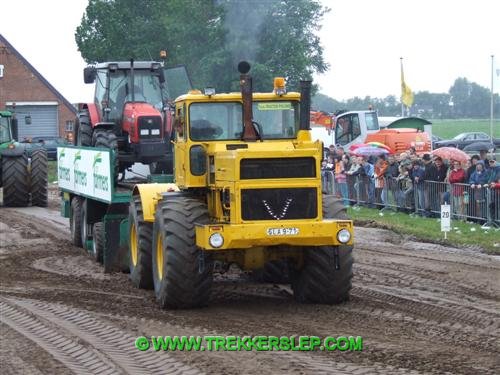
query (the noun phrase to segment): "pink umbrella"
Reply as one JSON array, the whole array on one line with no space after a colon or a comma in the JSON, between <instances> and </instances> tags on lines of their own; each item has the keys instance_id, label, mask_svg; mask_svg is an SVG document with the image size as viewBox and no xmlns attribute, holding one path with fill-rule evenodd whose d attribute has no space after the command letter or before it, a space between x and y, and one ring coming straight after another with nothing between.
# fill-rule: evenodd
<instances>
[{"instance_id":1,"label":"pink umbrella","mask_svg":"<svg viewBox=\"0 0 500 375\"><path fill-rule=\"evenodd\" d=\"M438 156L442 158L443 159L460 161L461 162L465 162L470 159L470 156L463 151L457 148L451 147L442 147L437 149L436 149L431 152L434 156Z\"/></svg>"},{"instance_id":2,"label":"pink umbrella","mask_svg":"<svg viewBox=\"0 0 500 375\"><path fill-rule=\"evenodd\" d=\"M391 154L390 153L390 151L385 148L370 146L365 146L359 147L355 149L352 151L355 155L360 156L370 156L374 155L374 156Z\"/></svg>"}]
</instances>

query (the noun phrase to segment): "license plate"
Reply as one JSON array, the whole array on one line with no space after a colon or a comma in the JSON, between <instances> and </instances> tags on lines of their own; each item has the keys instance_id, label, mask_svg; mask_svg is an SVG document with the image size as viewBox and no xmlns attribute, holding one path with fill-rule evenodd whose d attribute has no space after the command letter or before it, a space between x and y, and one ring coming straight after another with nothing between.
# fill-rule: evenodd
<instances>
[{"instance_id":1,"label":"license plate","mask_svg":"<svg viewBox=\"0 0 500 375\"><path fill-rule=\"evenodd\" d=\"M298 235L299 233L299 228L291 227L293 228L268 228L267 231L267 235L270 236L285 236Z\"/></svg>"}]
</instances>

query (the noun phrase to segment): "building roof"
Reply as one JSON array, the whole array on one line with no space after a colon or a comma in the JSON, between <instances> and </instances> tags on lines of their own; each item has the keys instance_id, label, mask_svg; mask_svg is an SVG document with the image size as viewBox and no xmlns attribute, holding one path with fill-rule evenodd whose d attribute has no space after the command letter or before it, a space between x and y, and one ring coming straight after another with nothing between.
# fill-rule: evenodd
<instances>
[{"instance_id":1,"label":"building roof","mask_svg":"<svg viewBox=\"0 0 500 375\"><path fill-rule=\"evenodd\" d=\"M75 113L77 112L76 108L52 85L23 57L7 40L1 33L0 36L0 42L4 44L28 69L65 105L72 111Z\"/></svg>"}]
</instances>

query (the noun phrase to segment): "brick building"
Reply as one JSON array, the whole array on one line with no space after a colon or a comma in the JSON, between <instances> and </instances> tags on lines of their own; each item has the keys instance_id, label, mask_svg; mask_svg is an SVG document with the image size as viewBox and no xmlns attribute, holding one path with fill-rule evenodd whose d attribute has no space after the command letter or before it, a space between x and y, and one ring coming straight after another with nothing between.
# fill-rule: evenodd
<instances>
[{"instance_id":1,"label":"brick building","mask_svg":"<svg viewBox=\"0 0 500 375\"><path fill-rule=\"evenodd\" d=\"M0 34L0 110L6 109L16 113L19 126L19 140L36 136L43 137L58 136L72 139L76 110L73 105L58 92L22 55Z\"/></svg>"}]
</instances>

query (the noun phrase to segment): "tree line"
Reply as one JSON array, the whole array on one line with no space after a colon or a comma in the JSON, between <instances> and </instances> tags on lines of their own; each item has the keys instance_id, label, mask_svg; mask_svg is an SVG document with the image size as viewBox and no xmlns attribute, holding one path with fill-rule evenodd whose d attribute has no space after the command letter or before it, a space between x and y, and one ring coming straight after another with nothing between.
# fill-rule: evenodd
<instances>
[{"instance_id":1,"label":"tree line","mask_svg":"<svg viewBox=\"0 0 500 375\"><path fill-rule=\"evenodd\" d=\"M289 90L298 90L298 82L302 79L308 79L315 73L325 73L330 65L325 61L320 40L317 34L321 27L322 18L330 9L321 5L320 0L150 0L146 1L128 0L90 0L75 34L75 40L83 58L88 63L118 60L159 60L159 51L166 50L168 55L165 64L169 66L186 65L195 88L215 87L218 92L239 91L239 77L235 66L242 60L251 62L254 87L255 91L271 91L272 79L276 76L285 76ZM489 90L463 78L458 78L447 93L416 92L411 114L429 118L484 118L489 116L490 97ZM391 96L384 98L356 97L340 102L317 92L317 87L313 85L313 107L318 110L333 112L339 109L359 110L374 106L382 116L395 116L401 113L399 97ZM500 113L500 98L495 94L495 113Z\"/></svg>"},{"instance_id":2,"label":"tree line","mask_svg":"<svg viewBox=\"0 0 500 375\"><path fill-rule=\"evenodd\" d=\"M491 93L490 89L481 86L464 78L457 78L447 93L433 93L426 91L416 92L414 95L414 102L410 110L410 115L433 119L474 118L490 118L490 113ZM390 95L384 98L376 98L368 96L363 98L357 97L351 98L344 101L339 101L320 93L313 97L312 107L317 110L328 112L334 112L340 109L355 110L365 110L371 107L377 110L380 116L397 116L401 115L401 103L400 98ZM500 113L500 99L498 94L494 94L494 112L497 118Z\"/></svg>"},{"instance_id":3,"label":"tree line","mask_svg":"<svg viewBox=\"0 0 500 375\"><path fill-rule=\"evenodd\" d=\"M245 60L251 62L254 90L271 91L273 76L285 76L289 89L297 89L300 79L311 77L313 73L324 73L328 68L317 33L323 15L330 10L315 0L151 0L146 1L128 0L90 0L75 34L76 43L85 61L89 63L117 60L157 60L160 50L167 50L166 66L186 65L195 87L215 87L218 92L239 91L239 77L236 67L240 61Z\"/></svg>"}]
</instances>

